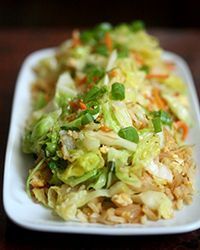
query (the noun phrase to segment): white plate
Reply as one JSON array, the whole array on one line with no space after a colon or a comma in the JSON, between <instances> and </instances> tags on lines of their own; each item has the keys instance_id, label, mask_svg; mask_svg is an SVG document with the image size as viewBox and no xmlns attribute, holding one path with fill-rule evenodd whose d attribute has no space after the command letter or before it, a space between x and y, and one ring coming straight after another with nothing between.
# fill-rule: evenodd
<instances>
[{"instance_id":1,"label":"white plate","mask_svg":"<svg viewBox=\"0 0 200 250\"><path fill-rule=\"evenodd\" d=\"M54 217L49 209L33 202L28 196L25 191L25 180L27 176L28 170L32 164L29 156L23 154L20 148L20 144L25 122L30 112L30 103L31 99L30 92L30 86L34 76L31 68L42 58L53 54L55 49L46 49L32 53L25 61L21 69L17 82L13 105L12 115L6 155L4 178L3 200L5 210L10 219L19 225L26 228L43 231L79 233L90 234L121 235L137 235L164 234L186 232L200 228L200 197L197 193L191 206L184 206L183 210L175 212L175 217L170 220L161 220L157 222L149 222L145 225L120 225L112 226L92 224L86 224L74 222L63 222L58 217ZM174 61L177 66L177 73L182 76L185 81L188 85L192 116L195 122L194 126L191 130L188 139L189 143L195 144L195 159L198 164L200 163L200 115L198 101L190 71L183 59L173 53L165 52L163 57L167 60ZM197 191L200 191L200 172L198 167L196 178Z\"/></svg>"}]
</instances>

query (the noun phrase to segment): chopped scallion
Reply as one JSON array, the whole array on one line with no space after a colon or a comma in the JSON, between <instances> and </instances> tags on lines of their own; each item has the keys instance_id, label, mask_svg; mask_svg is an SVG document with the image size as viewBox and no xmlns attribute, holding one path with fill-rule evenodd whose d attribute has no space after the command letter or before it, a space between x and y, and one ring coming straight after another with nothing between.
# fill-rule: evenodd
<instances>
[{"instance_id":1,"label":"chopped scallion","mask_svg":"<svg viewBox=\"0 0 200 250\"><path fill-rule=\"evenodd\" d=\"M93 117L89 112L85 114L82 116L82 125L85 125L93 121Z\"/></svg>"},{"instance_id":2,"label":"chopped scallion","mask_svg":"<svg viewBox=\"0 0 200 250\"><path fill-rule=\"evenodd\" d=\"M125 97L125 88L123 84L116 82L117 83L113 83L111 89L111 96L113 100L123 100Z\"/></svg>"},{"instance_id":3,"label":"chopped scallion","mask_svg":"<svg viewBox=\"0 0 200 250\"><path fill-rule=\"evenodd\" d=\"M144 29L145 27L144 22L141 21L141 20L137 20L135 21L130 25L130 29L134 32L137 32Z\"/></svg>"},{"instance_id":4,"label":"chopped scallion","mask_svg":"<svg viewBox=\"0 0 200 250\"><path fill-rule=\"evenodd\" d=\"M83 99L85 103L95 100L96 100L97 96L98 98L100 97L106 92L106 88L100 88L96 86L93 87L93 88L88 91Z\"/></svg>"},{"instance_id":5,"label":"chopped scallion","mask_svg":"<svg viewBox=\"0 0 200 250\"><path fill-rule=\"evenodd\" d=\"M172 122L172 119L170 115L168 115L170 114L162 110L158 110L160 111L156 111L152 112L153 116L155 117L159 117L161 121L163 124L171 126Z\"/></svg>"},{"instance_id":6,"label":"chopped scallion","mask_svg":"<svg viewBox=\"0 0 200 250\"><path fill-rule=\"evenodd\" d=\"M135 143L138 143L139 141L139 136L137 130L133 127L125 127L127 128L123 128L119 130L118 135L123 138L127 140L131 141Z\"/></svg>"},{"instance_id":7,"label":"chopped scallion","mask_svg":"<svg viewBox=\"0 0 200 250\"><path fill-rule=\"evenodd\" d=\"M152 122L154 127L155 133L158 133L162 131L162 127L161 120L159 117L155 117L157 118L152 119Z\"/></svg>"}]
</instances>

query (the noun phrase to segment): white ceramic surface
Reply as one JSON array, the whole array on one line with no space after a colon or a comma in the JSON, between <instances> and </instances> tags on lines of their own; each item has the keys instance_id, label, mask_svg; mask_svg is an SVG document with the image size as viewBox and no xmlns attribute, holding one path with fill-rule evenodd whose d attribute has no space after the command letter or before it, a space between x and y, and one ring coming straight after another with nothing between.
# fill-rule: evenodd
<instances>
[{"instance_id":1,"label":"white ceramic surface","mask_svg":"<svg viewBox=\"0 0 200 250\"><path fill-rule=\"evenodd\" d=\"M13 105L11 121L5 163L3 197L4 208L9 218L20 226L35 230L57 232L92 234L117 235L139 235L164 234L186 232L200 228L200 198L199 194L200 186L200 166L197 168L196 181L197 194L195 196L192 205L184 207L181 211L175 212L175 217L170 220L161 220L157 222L149 222L145 225L120 225L112 226L92 224L86 224L75 222L66 222L62 221L57 217L53 216L50 210L40 205L33 202L28 196L25 191L25 181L28 171L32 164L29 156L23 154L20 148L20 144L25 122L30 112L30 102L31 98L30 93L30 86L34 76L32 72L32 67L42 58L53 54L55 49L45 49L33 53L27 57L22 67L17 81ZM200 119L199 104L190 71L184 60L175 54L168 52L164 52L164 59L174 61L177 66L177 73L182 76L188 86L191 106L191 113L194 120L194 126L189 132L188 142L195 145L195 159L197 164L200 164Z\"/></svg>"}]
</instances>

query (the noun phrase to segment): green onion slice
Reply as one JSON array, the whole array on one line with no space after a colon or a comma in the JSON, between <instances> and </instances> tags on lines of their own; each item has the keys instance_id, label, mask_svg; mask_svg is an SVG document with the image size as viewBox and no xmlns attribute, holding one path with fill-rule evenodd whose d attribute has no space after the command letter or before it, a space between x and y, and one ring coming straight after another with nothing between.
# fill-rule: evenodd
<instances>
[{"instance_id":1,"label":"green onion slice","mask_svg":"<svg viewBox=\"0 0 200 250\"><path fill-rule=\"evenodd\" d=\"M111 89L111 96L113 100L123 100L125 97L125 88L123 84L116 82L117 83L113 83Z\"/></svg>"},{"instance_id":2,"label":"green onion slice","mask_svg":"<svg viewBox=\"0 0 200 250\"><path fill-rule=\"evenodd\" d=\"M153 114L154 118L159 117L162 123L166 125L170 125L168 126L172 125L172 119L170 115L168 115L170 114L162 110L158 110L160 111L156 111L152 112L152 116Z\"/></svg>"},{"instance_id":3,"label":"green onion slice","mask_svg":"<svg viewBox=\"0 0 200 250\"><path fill-rule=\"evenodd\" d=\"M131 141L135 143L138 143L139 141L139 136L137 130L133 127L125 127L127 128L123 128L119 130L118 135L123 138L127 140Z\"/></svg>"},{"instance_id":4,"label":"green onion slice","mask_svg":"<svg viewBox=\"0 0 200 250\"><path fill-rule=\"evenodd\" d=\"M98 102L94 101L92 101L86 104L86 105L88 109L88 111L90 114L94 115L98 114L100 109L99 106Z\"/></svg>"},{"instance_id":5,"label":"green onion slice","mask_svg":"<svg viewBox=\"0 0 200 250\"><path fill-rule=\"evenodd\" d=\"M94 120L92 115L88 112L82 116L82 125L85 125L93 121Z\"/></svg>"},{"instance_id":6,"label":"green onion slice","mask_svg":"<svg viewBox=\"0 0 200 250\"><path fill-rule=\"evenodd\" d=\"M159 117L155 117L157 118L152 119L152 121L154 128L155 133L158 133L162 131L162 127L161 120Z\"/></svg>"}]
</instances>

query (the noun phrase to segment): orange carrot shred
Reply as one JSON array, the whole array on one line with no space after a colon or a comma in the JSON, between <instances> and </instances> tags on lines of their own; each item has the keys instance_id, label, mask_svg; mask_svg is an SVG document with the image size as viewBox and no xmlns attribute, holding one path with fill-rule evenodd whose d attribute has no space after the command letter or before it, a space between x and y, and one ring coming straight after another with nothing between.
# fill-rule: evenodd
<instances>
[{"instance_id":1,"label":"orange carrot shred","mask_svg":"<svg viewBox=\"0 0 200 250\"><path fill-rule=\"evenodd\" d=\"M116 70L113 70L109 72L109 76L112 77L118 76L116 75L118 74Z\"/></svg>"},{"instance_id":2,"label":"orange carrot shred","mask_svg":"<svg viewBox=\"0 0 200 250\"><path fill-rule=\"evenodd\" d=\"M185 140L187 136L189 131L189 127L188 126L185 122L181 121L177 121L175 124L175 126L178 130L181 129L182 131L182 139Z\"/></svg>"},{"instance_id":3,"label":"orange carrot shred","mask_svg":"<svg viewBox=\"0 0 200 250\"><path fill-rule=\"evenodd\" d=\"M106 32L105 37L104 39L105 43L106 46L109 51L112 51L113 45L113 43L109 32Z\"/></svg>"},{"instance_id":4,"label":"orange carrot shred","mask_svg":"<svg viewBox=\"0 0 200 250\"><path fill-rule=\"evenodd\" d=\"M176 66L174 62L169 61L165 61L165 66L166 64L167 69L171 71L174 70Z\"/></svg>"},{"instance_id":5,"label":"orange carrot shred","mask_svg":"<svg viewBox=\"0 0 200 250\"><path fill-rule=\"evenodd\" d=\"M80 100L79 105L81 110L86 110L87 108L86 104L81 101Z\"/></svg>"},{"instance_id":6,"label":"orange carrot shred","mask_svg":"<svg viewBox=\"0 0 200 250\"><path fill-rule=\"evenodd\" d=\"M103 131L106 132L111 132L109 131L113 130L105 125L103 125L99 128Z\"/></svg>"},{"instance_id":7,"label":"orange carrot shred","mask_svg":"<svg viewBox=\"0 0 200 250\"><path fill-rule=\"evenodd\" d=\"M137 52L133 51L132 54L137 62L142 65L144 64L144 61L141 55Z\"/></svg>"},{"instance_id":8,"label":"orange carrot shred","mask_svg":"<svg viewBox=\"0 0 200 250\"><path fill-rule=\"evenodd\" d=\"M77 79L77 85L80 86L86 83L87 81L87 77L86 76L80 79Z\"/></svg>"},{"instance_id":9,"label":"orange carrot shred","mask_svg":"<svg viewBox=\"0 0 200 250\"><path fill-rule=\"evenodd\" d=\"M72 109L77 110L79 109L79 105L78 101L70 101L69 104Z\"/></svg>"},{"instance_id":10,"label":"orange carrot shred","mask_svg":"<svg viewBox=\"0 0 200 250\"><path fill-rule=\"evenodd\" d=\"M165 110L167 109L166 104L162 97L160 95L160 90L158 88L154 88L152 91L153 98L155 102L159 109Z\"/></svg>"},{"instance_id":11,"label":"orange carrot shred","mask_svg":"<svg viewBox=\"0 0 200 250\"><path fill-rule=\"evenodd\" d=\"M168 74L147 74L146 77L148 79L155 79L153 78L157 79L155 78L162 80L163 78L163 80L167 78L168 78Z\"/></svg>"}]
</instances>

